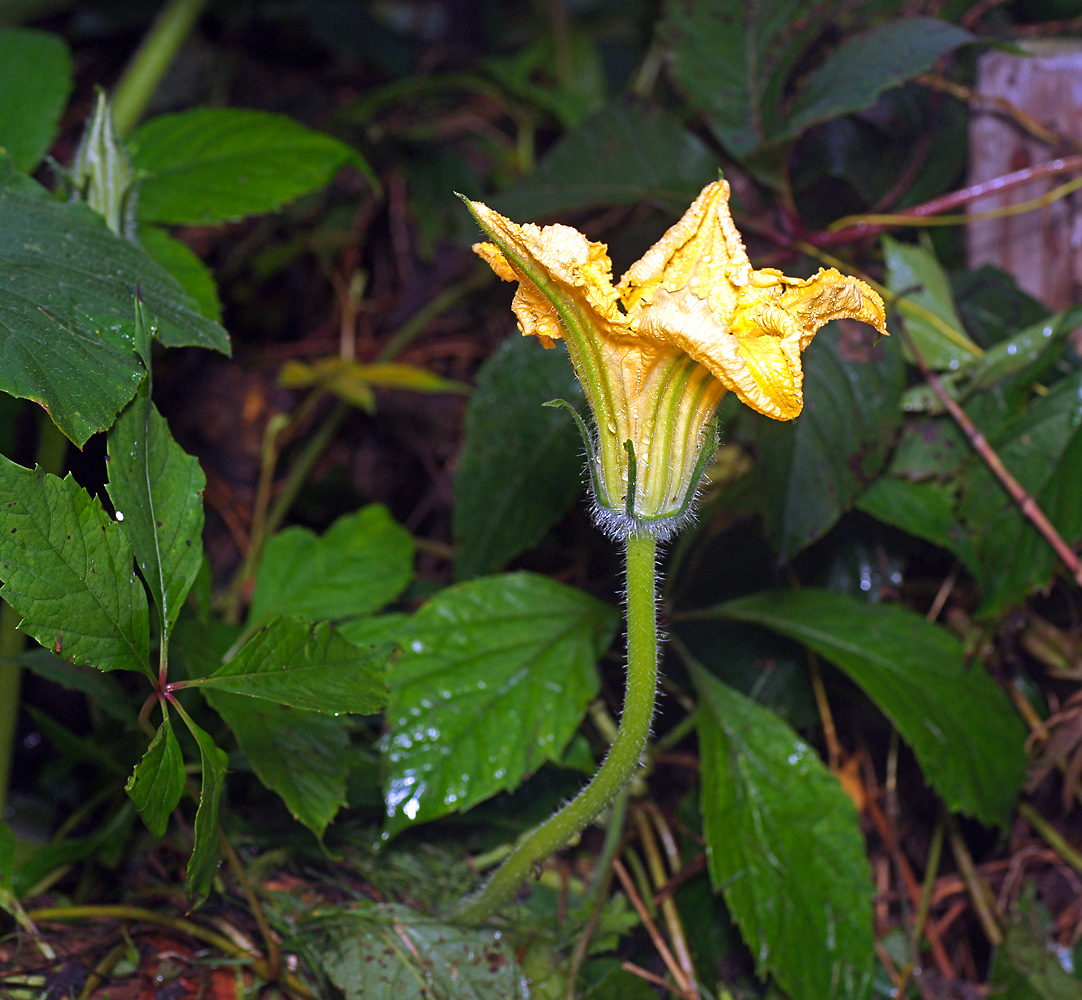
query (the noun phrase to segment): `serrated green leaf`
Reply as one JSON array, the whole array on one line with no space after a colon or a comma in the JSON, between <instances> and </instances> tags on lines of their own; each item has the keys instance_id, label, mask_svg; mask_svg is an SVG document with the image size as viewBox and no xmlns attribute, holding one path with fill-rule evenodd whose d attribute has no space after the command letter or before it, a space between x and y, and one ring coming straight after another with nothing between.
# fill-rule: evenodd
<instances>
[{"instance_id":1,"label":"serrated green leaf","mask_svg":"<svg viewBox=\"0 0 1082 1000\"><path fill-rule=\"evenodd\" d=\"M167 346L201 346L229 353L228 336L220 326L205 318L176 282L138 247L110 232L102 218L84 205L61 203L6 186L0 189L0 342L4 363L0 368L0 390L43 404L58 427L80 448L93 433L109 428L119 410L132 398L145 373L133 347L132 303L137 288L158 340Z\"/></svg>"},{"instance_id":2,"label":"serrated green leaf","mask_svg":"<svg viewBox=\"0 0 1082 1000\"><path fill-rule=\"evenodd\" d=\"M899 300L890 304L900 310L907 332L926 363L934 370L957 371L983 355L981 349L965 334L963 324L954 306L949 279L928 244L904 244L886 235L881 241L887 266L887 286Z\"/></svg>"},{"instance_id":3,"label":"serrated green leaf","mask_svg":"<svg viewBox=\"0 0 1082 1000\"><path fill-rule=\"evenodd\" d=\"M610 643L616 623L615 610L581 592L533 574L522 573L483 578L445 589L423 606L400 636L404 652L390 669L389 731L384 752L388 833L396 833L408 825L467 808L502 790L511 790L546 761L558 761L597 690L596 661Z\"/></svg>"},{"instance_id":4,"label":"serrated green leaf","mask_svg":"<svg viewBox=\"0 0 1082 1000\"><path fill-rule=\"evenodd\" d=\"M228 725L261 782L282 799L292 816L320 838L341 807L346 804L347 781L352 760L345 720L208 688L204 693L211 705Z\"/></svg>"},{"instance_id":5,"label":"serrated green leaf","mask_svg":"<svg viewBox=\"0 0 1082 1000\"><path fill-rule=\"evenodd\" d=\"M846 39L817 70L810 75L793 100L785 124L785 131L792 137L813 124L870 107L883 90L898 85L930 68L935 59L961 45L974 40L974 36L962 28L930 17L914 17L884 24Z\"/></svg>"},{"instance_id":6,"label":"serrated green leaf","mask_svg":"<svg viewBox=\"0 0 1082 1000\"><path fill-rule=\"evenodd\" d=\"M404 906L386 905L365 908L353 914L340 913L327 933L329 940L321 950L322 966L331 980L348 1000L506 1000L526 1000L530 994L525 976L517 963L514 949L505 935L490 929L463 929L428 918Z\"/></svg>"},{"instance_id":7,"label":"serrated green leaf","mask_svg":"<svg viewBox=\"0 0 1082 1000\"><path fill-rule=\"evenodd\" d=\"M809 588L798 591L766 592L729 602L700 615L752 622L798 640L839 667L869 695L912 748L926 778L952 810L963 812L993 826L1007 821L1025 774L1025 728L1006 696L979 664L967 664L960 643L952 634L901 606L863 603L848 596Z\"/></svg>"},{"instance_id":8,"label":"serrated green leaf","mask_svg":"<svg viewBox=\"0 0 1082 1000\"><path fill-rule=\"evenodd\" d=\"M476 390L466 410L463 444L454 478L453 532L456 538L456 577L466 579L499 570L516 555L533 547L564 514L582 492L582 444L573 420L562 410L541 405L552 399L580 400L583 394L563 349L544 351L530 338L512 336L478 371Z\"/></svg>"},{"instance_id":9,"label":"serrated green leaf","mask_svg":"<svg viewBox=\"0 0 1082 1000\"><path fill-rule=\"evenodd\" d=\"M1082 373L1075 373L1054 387L1048 394L1035 400L1027 412L1008 423L989 443L1012 475L1027 490L1070 546L1082 535L1082 450ZM974 463L963 484L962 517L974 536L982 564L982 615L991 616L1024 599L1029 593L1047 584L1060 567L1058 557L983 462Z\"/></svg>"},{"instance_id":10,"label":"serrated green leaf","mask_svg":"<svg viewBox=\"0 0 1082 1000\"><path fill-rule=\"evenodd\" d=\"M783 136L782 98L787 81L801 55L822 27L817 18L808 18L807 4L800 0L682 0L668 3L659 33L670 45L672 77L686 94L691 105L705 114L715 135L732 154L741 159Z\"/></svg>"},{"instance_id":11,"label":"serrated green leaf","mask_svg":"<svg viewBox=\"0 0 1082 1000\"><path fill-rule=\"evenodd\" d=\"M207 224L239 219L247 215L273 211L300 196L323 188L345 163L364 164L357 151L328 135L310 130L291 118L266 112L233 108L201 108L152 118L131 136L129 145L134 167L146 175L140 183L137 210L140 220L174 224Z\"/></svg>"},{"instance_id":12,"label":"serrated green leaf","mask_svg":"<svg viewBox=\"0 0 1082 1000\"><path fill-rule=\"evenodd\" d=\"M66 44L57 36L25 28L0 28L0 113L0 149L8 153L19 170L29 172L34 170L51 145L72 86L72 60Z\"/></svg>"},{"instance_id":13,"label":"serrated green leaf","mask_svg":"<svg viewBox=\"0 0 1082 1000\"><path fill-rule=\"evenodd\" d=\"M23 618L20 629L65 658L103 670L139 670L149 674L149 612L144 589L134 571L132 550L119 525L105 514L98 499L91 497L68 476L62 480L38 470L24 469L0 455L0 579L4 584L2 596Z\"/></svg>"},{"instance_id":14,"label":"serrated green leaf","mask_svg":"<svg viewBox=\"0 0 1082 1000\"><path fill-rule=\"evenodd\" d=\"M281 613L320 619L340 619L372 613L395 599L405 587L412 573L413 541L409 533L395 523L385 507L374 503L335 521L321 537L304 528L292 527L278 533L268 543L257 572L248 622L260 624Z\"/></svg>"},{"instance_id":15,"label":"serrated green leaf","mask_svg":"<svg viewBox=\"0 0 1082 1000\"><path fill-rule=\"evenodd\" d=\"M163 228L156 225L146 225L138 227L138 242L155 261L176 280L185 293L196 303L203 316L215 322L221 322L221 305L215 279L209 268L186 243L173 237Z\"/></svg>"},{"instance_id":16,"label":"serrated green leaf","mask_svg":"<svg viewBox=\"0 0 1082 1000\"><path fill-rule=\"evenodd\" d=\"M352 619L337 626L338 632L349 642L359 646L368 646L398 641L398 636L409 623L410 616L402 611L375 616Z\"/></svg>"},{"instance_id":17,"label":"serrated green leaf","mask_svg":"<svg viewBox=\"0 0 1082 1000\"><path fill-rule=\"evenodd\" d=\"M706 145L667 112L637 104L607 106L564 135L545 156L537 168L507 191L488 199L494 209L516 220L539 219L560 213L605 205L639 204L645 201L662 200L681 213L707 183L717 177L717 161Z\"/></svg>"},{"instance_id":18,"label":"serrated green leaf","mask_svg":"<svg viewBox=\"0 0 1082 1000\"><path fill-rule=\"evenodd\" d=\"M770 973L793 1000L857 1000L869 994L875 961L871 914L872 881L857 813L839 783L799 735L773 713L718 681L703 669L692 665L692 676L701 699L698 720L702 787L700 799L710 878L715 890L720 889L755 959L759 974Z\"/></svg>"},{"instance_id":19,"label":"serrated green leaf","mask_svg":"<svg viewBox=\"0 0 1082 1000\"><path fill-rule=\"evenodd\" d=\"M196 905L200 905L209 893L211 883L220 864L218 819L225 774L228 762L227 755L214 742L212 738L193 721L178 703L174 702L175 708L181 715L200 750L202 779L200 796L194 827L195 834L193 852L188 864L187 875L188 892Z\"/></svg>"},{"instance_id":20,"label":"serrated green leaf","mask_svg":"<svg viewBox=\"0 0 1082 1000\"><path fill-rule=\"evenodd\" d=\"M953 553L973 575L978 573L979 561L971 539L955 517L953 499L949 491L932 483L916 483L889 477L881 477L858 499L857 508L916 537L922 538Z\"/></svg>"},{"instance_id":21,"label":"serrated green leaf","mask_svg":"<svg viewBox=\"0 0 1082 1000\"><path fill-rule=\"evenodd\" d=\"M125 789L150 832L157 838L163 837L171 814L184 792L185 778L182 753L170 721L166 716L127 783Z\"/></svg>"},{"instance_id":22,"label":"serrated green leaf","mask_svg":"<svg viewBox=\"0 0 1082 1000\"><path fill-rule=\"evenodd\" d=\"M763 517L766 534L784 562L825 534L883 468L901 417L898 405L903 384L904 370L895 341L876 341L873 330L855 322L845 321L821 332L804 356L804 410L797 420L783 423L761 417L756 424L756 438L762 459L760 469Z\"/></svg>"},{"instance_id":23,"label":"serrated green leaf","mask_svg":"<svg viewBox=\"0 0 1082 1000\"><path fill-rule=\"evenodd\" d=\"M137 563L153 597L167 640L187 594L202 565L203 493L206 481L197 459L184 452L172 437L166 422L150 400L149 387L142 387L108 433L108 493L134 551Z\"/></svg>"},{"instance_id":24,"label":"serrated green leaf","mask_svg":"<svg viewBox=\"0 0 1082 1000\"><path fill-rule=\"evenodd\" d=\"M389 645L364 649L346 640L327 622L316 623L300 618L277 618L258 632L231 660L212 674L194 683L205 690L211 688L325 714L373 714L382 710L387 700L386 667L392 651Z\"/></svg>"}]
</instances>

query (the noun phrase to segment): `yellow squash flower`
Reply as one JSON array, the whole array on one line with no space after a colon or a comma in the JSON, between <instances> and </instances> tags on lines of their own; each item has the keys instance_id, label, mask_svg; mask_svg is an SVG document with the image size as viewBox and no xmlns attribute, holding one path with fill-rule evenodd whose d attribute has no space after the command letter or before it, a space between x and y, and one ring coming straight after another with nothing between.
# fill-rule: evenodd
<instances>
[{"instance_id":1,"label":"yellow squash flower","mask_svg":"<svg viewBox=\"0 0 1082 1000\"><path fill-rule=\"evenodd\" d=\"M801 354L823 323L845 317L864 321L886 334L883 300L866 283L829 268L808 279L791 278L772 268L754 270L728 209L729 185L720 180L708 185L681 219L613 286L607 247L566 226L517 225L477 201L466 203L491 241L473 247L501 278L520 284L512 305L522 334L538 337L546 347L563 338L595 419L591 471L601 526L617 537L644 531L665 535L676 529L687 510L704 466L717 444L712 418L723 393L731 391L750 407L777 420L796 417L803 408Z\"/></svg>"}]
</instances>

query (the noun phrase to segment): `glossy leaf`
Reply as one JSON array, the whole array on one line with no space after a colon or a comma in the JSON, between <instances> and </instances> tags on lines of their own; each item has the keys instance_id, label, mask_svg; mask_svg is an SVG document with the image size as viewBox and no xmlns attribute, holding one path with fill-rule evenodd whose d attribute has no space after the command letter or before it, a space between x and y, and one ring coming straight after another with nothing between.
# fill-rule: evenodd
<instances>
[{"instance_id":1,"label":"glossy leaf","mask_svg":"<svg viewBox=\"0 0 1082 1000\"><path fill-rule=\"evenodd\" d=\"M664 200L681 213L707 183L717 176L717 162L712 152L674 117L662 111L637 104L611 105L591 116L556 142L535 170L508 190L487 200L498 212L516 220L539 220L560 213L598 206L636 204L650 200Z\"/></svg>"},{"instance_id":2,"label":"glossy leaf","mask_svg":"<svg viewBox=\"0 0 1082 1000\"><path fill-rule=\"evenodd\" d=\"M103 670L141 670L149 674L149 613L144 589L134 571L133 552L119 524L107 516L99 503L69 477L62 480L39 470L24 469L0 455L0 578L3 582L2 598L24 617L20 629L67 659Z\"/></svg>"},{"instance_id":3,"label":"glossy leaf","mask_svg":"<svg viewBox=\"0 0 1082 1000\"><path fill-rule=\"evenodd\" d=\"M897 304L905 324L906 331L928 366L934 370L956 371L976 360L983 353L965 333L962 322L955 308L948 277L929 246L924 244L905 244L888 237L883 237L882 244L887 266L887 284L891 292L905 300Z\"/></svg>"},{"instance_id":4,"label":"glossy leaf","mask_svg":"<svg viewBox=\"0 0 1082 1000\"><path fill-rule=\"evenodd\" d=\"M248 215L273 211L298 197L323 188L345 163L363 164L358 153L333 137L307 128L288 117L260 111L232 108L200 108L153 118L135 132L129 143L134 168L145 175L139 185L137 209L140 220L176 224L208 224L238 219Z\"/></svg>"},{"instance_id":5,"label":"glossy leaf","mask_svg":"<svg viewBox=\"0 0 1082 1000\"><path fill-rule=\"evenodd\" d=\"M289 617L275 619L250 639L232 659L212 674L196 682L204 690L210 688L317 712L336 715L342 713L375 714L383 708L387 701L386 667L391 651L391 646L362 648L347 641L329 623Z\"/></svg>"},{"instance_id":6,"label":"glossy leaf","mask_svg":"<svg viewBox=\"0 0 1082 1000\"><path fill-rule=\"evenodd\" d=\"M202 496L206 481L197 459L185 453L172 437L167 424L149 398L148 389L143 386L108 433L108 493L119 518L123 514L122 528L133 547L138 567L151 592L167 638L202 564L202 532L204 521Z\"/></svg>"},{"instance_id":7,"label":"glossy leaf","mask_svg":"<svg viewBox=\"0 0 1082 1000\"><path fill-rule=\"evenodd\" d=\"M978 574L978 557L970 537L955 516L952 498L949 492L933 483L916 483L884 476L877 480L857 501L858 508L882 521L943 548L955 555L972 574Z\"/></svg>"},{"instance_id":8,"label":"glossy leaf","mask_svg":"<svg viewBox=\"0 0 1082 1000\"><path fill-rule=\"evenodd\" d=\"M276 614L285 613L317 619L338 619L372 613L395 599L407 584L412 572L413 542L409 533L395 523L384 506L374 504L338 519L321 537L305 528L293 527L281 531L269 541L257 572L249 619L250 623L265 622Z\"/></svg>"},{"instance_id":9,"label":"glossy leaf","mask_svg":"<svg viewBox=\"0 0 1082 1000\"><path fill-rule=\"evenodd\" d=\"M0 390L41 403L64 434L81 447L92 434L108 428L144 378L144 370L133 348L133 300L137 287L157 339L167 346L201 346L229 352L226 331L203 315L172 278L136 245L111 233L102 218L84 205L60 203L17 188L0 187L0 347L5 361L0 367Z\"/></svg>"},{"instance_id":10,"label":"glossy leaf","mask_svg":"<svg viewBox=\"0 0 1082 1000\"><path fill-rule=\"evenodd\" d=\"M660 32L671 48L671 74L691 105L705 114L715 135L735 157L743 158L784 136L782 100L786 84L798 60L821 28L818 18L807 18L807 5L801 0L683 0L667 3Z\"/></svg>"},{"instance_id":11,"label":"glossy leaf","mask_svg":"<svg viewBox=\"0 0 1082 1000\"><path fill-rule=\"evenodd\" d=\"M847 38L823 64L807 78L794 99L786 120L786 131L794 136L811 125L870 107L883 90L900 84L929 69L938 57L975 38L963 28L930 17L913 17L888 23Z\"/></svg>"},{"instance_id":12,"label":"glossy leaf","mask_svg":"<svg viewBox=\"0 0 1082 1000\"><path fill-rule=\"evenodd\" d=\"M225 720L260 781L281 798L293 817L321 838L327 826L346 802L347 781L352 759L344 720L219 690L207 689L205 694L212 707Z\"/></svg>"},{"instance_id":13,"label":"glossy leaf","mask_svg":"<svg viewBox=\"0 0 1082 1000\"><path fill-rule=\"evenodd\" d=\"M125 790L131 798L148 829L157 838L164 836L171 813L179 802L184 790L185 778L182 752L170 721L167 717L160 725L147 750L125 786Z\"/></svg>"},{"instance_id":14,"label":"glossy leaf","mask_svg":"<svg viewBox=\"0 0 1082 1000\"><path fill-rule=\"evenodd\" d=\"M799 591L765 592L719 605L706 614L755 623L800 641L841 669L868 694L911 746L926 778L952 810L963 812L991 825L1005 823L1015 802L1025 772L1025 729L1008 698L979 664L967 664L960 643L953 635L900 605L871 605L841 594L803 588Z\"/></svg>"},{"instance_id":15,"label":"glossy leaf","mask_svg":"<svg viewBox=\"0 0 1082 1000\"><path fill-rule=\"evenodd\" d=\"M456 539L456 575L461 579L498 571L513 557L537 544L583 492L582 442L573 420L563 409L542 406L551 399L581 400L582 392L563 348L544 351L530 338L513 336L480 367L477 388L466 411L463 443L455 473L453 527Z\"/></svg>"},{"instance_id":16,"label":"glossy leaf","mask_svg":"<svg viewBox=\"0 0 1082 1000\"><path fill-rule=\"evenodd\" d=\"M198 906L209 893L211 884L220 863L218 818L228 757L196 723L177 704L177 708L199 748L201 760L201 790L194 828L195 835L193 852L188 864L187 877L188 893Z\"/></svg>"},{"instance_id":17,"label":"glossy leaf","mask_svg":"<svg viewBox=\"0 0 1082 1000\"><path fill-rule=\"evenodd\" d=\"M1082 537L1082 455L1082 374L1076 372L1054 387L1046 396L1035 400L1028 411L1011 422L989 442L1010 473L1020 482L1070 545ZM982 563L983 615L994 615L1024 599L1030 592L1047 584L1061 566L1053 551L983 463L975 463L965 481L962 511L964 521L975 536Z\"/></svg>"},{"instance_id":18,"label":"glossy leaf","mask_svg":"<svg viewBox=\"0 0 1082 1000\"><path fill-rule=\"evenodd\" d=\"M693 667L692 675L701 700L698 721L702 789L700 799L711 883L723 892L727 906L740 927L760 974L770 973L793 1000L858 1000L868 995L875 961L871 906L872 882L858 815L841 786L809 746L775 714L720 682L701 668Z\"/></svg>"},{"instance_id":19,"label":"glossy leaf","mask_svg":"<svg viewBox=\"0 0 1082 1000\"><path fill-rule=\"evenodd\" d=\"M400 636L403 652L390 671L389 733L384 747L386 830L394 834L409 825L470 807L501 790L511 790L546 761L559 760L598 687L595 662L611 641L616 621L615 610L576 590L535 575L522 573L484 578L445 589L423 606Z\"/></svg>"},{"instance_id":20,"label":"glossy leaf","mask_svg":"<svg viewBox=\"0 0 1082 1000\"><path fill-rule=\"evenodd\" d=\"M72 85L72 60L64 41L55 35L24 28L0 28L0 114L0 148L8 153L18 170L32 172L51 146Z\"/></svg>"},{"instance_id":21,"label":"glossy leaf","mask_svg":"<svg viewBox=\"0 0 1082 1000\"><path fill-rule=\"evenodd\" d=\"M338 913L331 943L321 954L323 969L347 1000L525 1000L532 995L526 978L517 963L514 947L502 932L484 928L459 928L422 915L401 905L369 906L353 914Z\"/></svg>"},{"instance_id":22,"label":"glossy leaf","mask_svg":"<svg viewBox=\"0 0 1082 1000\"><path fill-rule=\"evenodd\" d=\"M766 532L781 560L786 561L826 533L881 471L901 418L898 405L903 383L903 368L894 339L876 341L874 331L862 325L844 320L833 329L822 330L804 356L804 410L796 420L784 423L763 418L757 422L756 436L761 455L762 508Z\"/></svg>"}]
</instances>

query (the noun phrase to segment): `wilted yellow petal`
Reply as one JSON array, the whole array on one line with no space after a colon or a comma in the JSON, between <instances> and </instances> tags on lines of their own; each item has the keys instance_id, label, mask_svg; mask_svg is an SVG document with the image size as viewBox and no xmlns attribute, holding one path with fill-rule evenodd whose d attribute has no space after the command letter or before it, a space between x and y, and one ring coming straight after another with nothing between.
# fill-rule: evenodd
<instances>
[{"instance_id":1,"label":"wilted yellow petal","mask_svg":"<svg viewBox=\"0 0 1082 1000\"><path fill-rule=\"evenodd\" d=\"M471 207L477 219L497 244L483 243L473 247L502 279L519 281L519 290L512 305L523 333L551 341L562 337L557 311L545 291L555 292L562 301L575 304L583 315L594 321L599 319L617 329L626 327L627 321L619 309L617 293L612 284L611 265L605 244L592 242L575 229L562 225L539 227L533 224L517 225L479 202L472 202Z\"/></svg>"},{"instance_id":2,"label":"wilted yellow petal","mask_svg":"<svg viewBox=\"0 0 1082 1000\"><path fill-rule=\"evenodd\" d=\"M821 270L811 278L795 283L788 283L780 299L779 306L793 316L805 332L801 344L802 350L822 325L834 319L848 318L865 322L883 334L887 334L884 305L880 296L863 281L847 276L833 268Z\"/></svg>"},{"instance_id":3,"label":"wilted yellow petal","mask_svg":"<svg viewBox=\"0 0 1082 1000\"><path fill-rule=\"evenodd\" d=\"M748 283L751 266L741 237L732 220L728 206L730 190L727 182L719 180L708 185L683 216L621 279L618 289L626 309L633 315L651 303L657 290L675 291L687 287L708 301L717 313L726 314L735 307L739 288Z\"/></svg>"},{"instance_id":4,"label":"wilted yellow petal","mask_svg":"<svg viewBox=\"0 0 1082 1000\"><path fill-rule=\"evenodd\" d=\"M799 355L800 330L786 314L761 306L745 310L738 328L726 322L712 310L707 302L686 288L673 293L658 290L650 309L643 313L639 328L642 333L671 343L705 367L727 388L754 409L776 419L790 419L800 412L802 405L802 374Z\"/></svg>"}]
</instances>

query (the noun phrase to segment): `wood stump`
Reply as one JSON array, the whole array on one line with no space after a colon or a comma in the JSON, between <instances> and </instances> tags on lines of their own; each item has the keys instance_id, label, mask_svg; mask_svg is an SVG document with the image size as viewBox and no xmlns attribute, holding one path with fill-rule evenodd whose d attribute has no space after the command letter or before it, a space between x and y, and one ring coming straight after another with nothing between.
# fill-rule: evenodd
<instances>
[{"instance_id":1,"label":"wood stump","mask_svg":"<svg viewBox=\"0 0 1082 1000\"><path fill-rule=\"evenodd\" d=\"M1055 149L1031 136L1007 116L989 107L975 112L970 128L970 185L1067 155L1076 155L1082 148L1082 39L1024 41L1025 56L996 50L980 57L976 89L983 98L1002 98L1070 141ZM987 221L973 221L967 228L969 267L992 263L1013 275L1021 288L1056 311L1082 300L1082 190L1028 213ZM1063 174L1029 183L1000 194L984 197L970 204L969 212L981 212L1039 197L1072 178Z\"/></svg>"}]
</instances>

